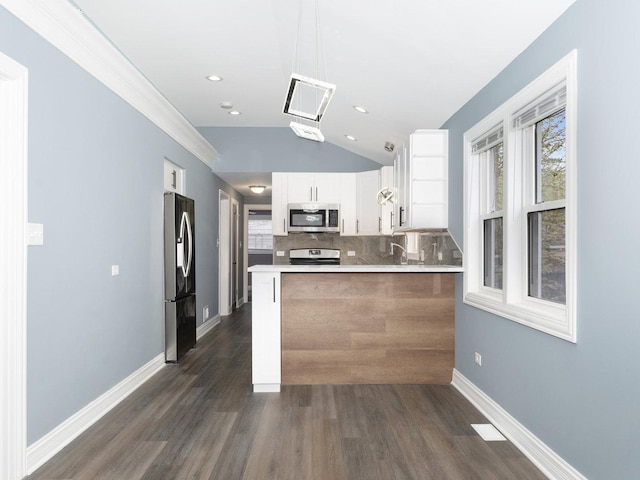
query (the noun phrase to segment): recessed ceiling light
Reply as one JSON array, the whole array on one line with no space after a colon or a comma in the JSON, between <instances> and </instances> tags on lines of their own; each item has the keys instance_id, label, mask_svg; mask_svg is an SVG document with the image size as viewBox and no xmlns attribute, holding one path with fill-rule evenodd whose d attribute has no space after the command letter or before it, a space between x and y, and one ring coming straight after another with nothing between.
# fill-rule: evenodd
<instances>
[{"instance_id":1,"label":"recessed ceiling light","mask_svg":"<svg viewBox=\"0 0 640 480\"><path fill-rule=\"evenodd\" d=\"M369 113L364 107L356 105L354 105L353 108L357 111L364 114Z\"/></svg>"},{"instance_id":2,"label":"recessed ceiling light","mask_svg":"<svg viewBox=\"0 0 640 480\"><path fill-rule=\"evenodd\" d=\"M346 138L351 141L357 141L357 140L354 136L350 135L345 135Z\"/></svg>"},{"instance_id":3,"label":"recessed ceiling light","mask_svg":"<svg viewBox=\"0 0 640 480\"><path fill-rule=\"evenodd\" d=\"M232 103L228 102L224 101L226 102L221 102L220 107L224 109L229 109L233 108L233 107Z\"/></svg>"},{"instance_id":4,"label":"recessed ceiling light","mask_svg":"<svg viewBox=\"0 0 640 480\"><path fill-rule=\"evenodd\" d=\"M241 112L236 110L232 110L228 112L231 115L236 116L241 115Z\"/></svg>"},{"instance_id":5,"label":"recessed ceiling light","mask_svg":"<svg viewBox=\"0 0 640 480\"><path fill-rule=\"evenodd\" d=\"M223 79L224 78L218 75L212 74L213 75L208 75L206 78L211 81L216 82L222 81Z\"/></svg>"}]
</instances>

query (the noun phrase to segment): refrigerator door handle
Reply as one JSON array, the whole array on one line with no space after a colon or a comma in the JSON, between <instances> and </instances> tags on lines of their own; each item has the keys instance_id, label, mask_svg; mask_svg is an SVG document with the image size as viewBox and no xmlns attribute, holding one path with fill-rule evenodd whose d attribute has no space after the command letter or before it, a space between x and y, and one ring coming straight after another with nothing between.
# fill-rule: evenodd
<instances>
[{"instance_id":1,"label":"refrigerator door handle","mask_svg":"<svg viewBox=\"0 0 640 480\"><path fill-rule=\"evenodd\" d=\"M192 231L189 217L187 212L183 212L180 228L180 235L176 242L177 256L177 267L181 267L184 278L188 277L191 267L193 252L193 244ZM187 257L185 263L184 252L184 243L185 235L187 238Z\"/></svg>"},{"instance_id":2,"label":"refrigerator door handle","mask_svg":"<svg viewBox=\"0 0 640 480\"><path fill-rule=\"evenodd\" d=\"M193 234L191 225L190 220L188 214L184 212L185 223L187 227L188 245L188 255L186 269L184 273L185 277L188 277L190 273L193 257Z\"/></svg>"}]
</instances>

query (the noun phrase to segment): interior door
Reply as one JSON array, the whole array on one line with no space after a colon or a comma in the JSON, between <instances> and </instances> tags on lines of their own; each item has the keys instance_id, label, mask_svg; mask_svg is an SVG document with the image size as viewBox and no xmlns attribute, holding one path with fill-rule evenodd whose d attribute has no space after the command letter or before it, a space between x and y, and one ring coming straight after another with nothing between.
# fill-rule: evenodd
<instances>
[{"instance_id":1,"label":"interior door","mask_svg":"<svg viewBox=\"0 0 640 480\"><path fill-rule=\"evenodd\" d=\"M230 196L221 189L219 192L219 235L218 239L219 243L219 314L223 316L231 314L231 305L230 301L231 295L230 291L231 277L231 266L230 243L231 234L230 203Z\"/></svg>"},{"instance_id":2,"label":"interior door","mask_svg":"<svg viewBox=\"0 0 640 480\"><path fill-rule=\"evenodd\" d=\"M238 284L238 270L239 228L239 207L238 202L232 199L232 218L231 251L231 257L232 261L231 268L231 275L232 279L231 284L231 288L232 310L234 310L238 307L239 301L238 295L239 291Z\"/></svg>"}]
</instances>

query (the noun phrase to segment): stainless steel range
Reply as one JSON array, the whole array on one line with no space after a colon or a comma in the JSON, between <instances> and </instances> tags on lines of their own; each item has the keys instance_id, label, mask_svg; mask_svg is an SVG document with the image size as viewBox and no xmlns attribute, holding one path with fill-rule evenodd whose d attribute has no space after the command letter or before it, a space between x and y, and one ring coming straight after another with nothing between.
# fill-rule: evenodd
<instances>
[{"instance_id":1,"label":"stainless steel range","mask_svg":"<svg viewBox=\"0 0 640 480\"><path fill-rule=\"evenodd\" d=\"M293 265L340 265L340 250L336 249L327 249L311 248L309 249L291 249L289 252L289 263Z\"/></svg>"}]
</instances>

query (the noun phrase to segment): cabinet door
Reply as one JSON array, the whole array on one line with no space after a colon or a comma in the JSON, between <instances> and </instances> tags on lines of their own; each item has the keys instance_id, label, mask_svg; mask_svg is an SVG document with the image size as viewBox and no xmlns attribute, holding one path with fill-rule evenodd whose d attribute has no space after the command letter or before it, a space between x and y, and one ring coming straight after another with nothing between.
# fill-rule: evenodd
<instances>
[{"instance_id":1,"label":"cabinet door","mask_svg":"<svg viewBox=\"0 0 640 480\"><path fill-rule=\"evenodd\" d=\"M315 196L314 173L287 173L288 192L287 193L288 203L306 203L315 202Z\"/></svg>"},{"instance_id":2,"label":"cabinet door","mask_svg":"<svg viewBox=\"0 0 640 480\"><path fill-rule=\"evenodd\" d=\"M272 234L275 236L280 236L287 235L287 204L288 200L287 195L287 174L275 172L272 175Z\"/></svg>"},{"instance_id":3,"label":"cabinet door","mask_svg":"<svg viewBox=\"0 0 640 480\"><path fill-rule=\"evenodd\" d=\"M356 191L357 222L356 227L356 235L379 235L381 228L380 207L376 197L379 190L380 178L380 170L369 171L357 173L356 178L357 182Z\"/></svg>"},{"instance_id":4,"label":"cabinet door","mask_svg":"<svg viewBox=\"0 0 640 480\"><path fill-rule=\"evenodd\" d=\"M352 236L356 235L357 210L356 205L356 173L342 173L340 176L340 187L341 191L340 202L341 227L340 234L344 236Z\"/></svg>"},{"instance_id":5,"label":"cabinet door","mask_svg":"<svg viewBox=\"0 0 640 480\"><path fill-rule=\"evenodd\" d=\"M410 207L408 219L410 223L408 226L424 228L448 228L448 130L417 130L411 137L410 156L411 168Z\"/></svg>"},{"instance_id":6,"label":"cabinet door","mask_svg":"<svg viewBox=\"0 0 640 480\"><path fill-rule=\"evenodd\" d=\"M390 235L393 233L395 216L394 211L396 200L394 191L394 199L380 206L381 228L381 234L386 235ZM394 168L391 166L384 166L381 168L380 179L380 188L386 188L394 190Z\"/></svg>"},{"instance_id":7,"label":"cabinet door","mask_svg":"<svg viewBox=\"0 0 640 480\"><path fill-rule=\"evenodd\" d=\"M280 284L280 272L252 272L252 378L252 382L254 386L254 391L279 391L279 386L281 382L281 344L280 325L281 321Z\"/></svg>"},{"instance_id":8,"label":"cabinet door","mask_svg":"<svg viewBox=\"0 0 640 480\"><path fill-rule=\"evenodd\" d=\"M394 180L396 187L396 202L394 206L394 210L395 230L406 227L407 221L407 208L408 204L407 199L407 185L409 172L407 166L407 149L405 145L398 146L398 148L394 162Z\"/></svg>"},{"instance_id":9,"label":"cabinet door","mask_svg":"<svg viewBox=\"0 0 640 480\"><path fill-rule=\"evenodd\" d=\"M340 173L315 173L314 178L313 193L315 202L335 204L340 203L341 200Z\"/></svg>"}]
</instances>

